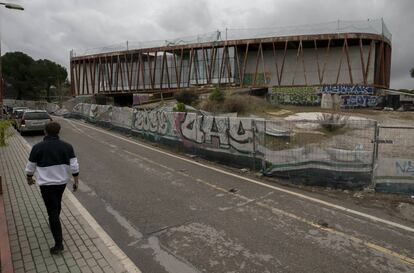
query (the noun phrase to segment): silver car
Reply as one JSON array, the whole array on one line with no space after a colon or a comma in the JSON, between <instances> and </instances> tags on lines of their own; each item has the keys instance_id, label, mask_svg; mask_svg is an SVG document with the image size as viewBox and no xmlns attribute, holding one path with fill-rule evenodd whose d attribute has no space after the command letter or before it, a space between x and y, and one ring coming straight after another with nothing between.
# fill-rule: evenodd
<instances>
[{"instance_id":1,"label":"silver car","mask_svg":"<svg viewBox=\"0 0 414 273\"><path fill-rule=\"evenodd\" d=\"M52 119L48 113L44 110L26 110L23 114L22 118L18 121L17 128L20 132L22 135L27 132L32 131L44 131L46 124L53 120Z\"/></svg>"}]
</instances>

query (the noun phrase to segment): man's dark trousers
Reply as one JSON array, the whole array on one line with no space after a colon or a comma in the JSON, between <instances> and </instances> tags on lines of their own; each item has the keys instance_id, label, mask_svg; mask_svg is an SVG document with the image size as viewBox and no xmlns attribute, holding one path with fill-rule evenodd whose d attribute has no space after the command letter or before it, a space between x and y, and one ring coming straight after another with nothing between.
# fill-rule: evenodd
<instances>
[{"instance_id":1,"label":"man's dark trousers","mask_svg":"<svg viewBox=\"0 0 414 273\"><path fill-rule=\"evenodd\" d=\"M55 246L61 247L63 244L62 230L60 220L61 204L62 196L66 186L66 184L61 185L48 185L40 186L41 192L47 211L49 218L49 223L51 231L55 241Z\"/></svg>"}]
</instances>

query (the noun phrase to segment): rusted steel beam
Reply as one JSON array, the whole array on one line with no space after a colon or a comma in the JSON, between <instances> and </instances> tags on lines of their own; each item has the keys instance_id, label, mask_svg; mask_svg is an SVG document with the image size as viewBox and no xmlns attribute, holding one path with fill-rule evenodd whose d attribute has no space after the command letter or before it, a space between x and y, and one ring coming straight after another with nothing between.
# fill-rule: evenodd
<instances>
[{"instance_id":1,"label":"rusted steel beam","mask_svg":"<svg viewBox=\"0 0 414 273\"><path fill-rule=\"evenodd\" d=\"M298 45L298 51L297 49L296 59L294 72L292 80L292 85L294 85L295 80L297 72L297 66L299 61L299 57L302 43L301 40Z\"/></svg>"},{"instance_id":2,"label":"rusted steel beam","mask_svg":"<svg viewBox=\"0 0 414 273\"><path fill-rule=\"evenodd\" d=\"M212 82L212 78L214 77L215 67L217 52L217 48L215 47L213 47L211 52L210 65L210 85Z\"/></svg>"},{"instance_id":3,"label":"rusted steel beam","mask_svg":"<svg viewBox=\"0 0 414 273\"><path fill-rule=\"evenodd\" d=\"M165 63L164 60L165 62L165 57L166 53L164 50L162 57L161 71L160 84L160 89L164 88L163 87L164 70Z\"/></svg>"},{"instance_id":4,"label":"rusted steel beam","mask_svg":"<svg viewBox=\"0 0 414 273\"><path fill-rule=\"evenodd\" d=\"M139 59L141 75L142 83L142 90L146 90L145 71L145 65L144 58L142 52L139 52Z\"/></svg>"},{"instance_id":5,"label":"rusted steel beam","mask_svg":"<svg viewBox=\"0 0 414 273\"><path fill-rule=\"evenodd\" d=\"M261 59L262 65L263 77L264 83L262 84L267 84L266 79L267 81L266 76L266 68L265 63L263 50L263 46L261 46Z\"/></svg>"},{"instance_id":6,"label":"rusted steel beam","mask_svg":"<svg viewBox=\"0 0 414 273\"><path fill-rule=\"evenodd\" d=\"M81 67L82 61L79 61L77 67L77 72L78 78L77 76L78 80L77 82L78 86L78 94L81 95Z\"/></svg>"},{"instance_id":7,"label":"rusted steel beam","mask_svg":"<svg viewBox=\"0 0 414 273\"><path fill-rule=\"evenodd\" d=\"M190 49L189 56L188 68L187 83L187 87L190 87L192 73L190 72L192 72L193 58L194 53L194 49Z\"/></svg>"},{"instance_id":8,"label":"rusted steel beam","mask_svg":"<svg viewBox=\"0 0 414 273\"><path fill-rule=\"evenodd\" d=\"M276 70L276 74L278 85L279 87L281 83L280 82L279 71L276 52L275 42L272 42L273 56Z\"/></svg>"},{"instance_id":9,"label":"rusted steel beam","mask_svg":"<svg viewBox=\"0 0 414 273\"><path fill-rule=\"evenodd\" d=\"M234 46L237 44L260 44L258 43L266 44L266 43L270 44L273 42L280 42L291 41L296 42L303 41L324 40L334 39L341 40L345 38L345 34L320 34L318 35L305 35L289 36L273 37L250 39L242 39L236 40L220 41L201 43L195 43L183 45L166 46L147 48L136 49L125 51L119 51L107 53L92 54L90 55L73 57L73 61L74 60L89 58L94 58L99 55L104 56L123 55L129 51L135 52L143 50L146 52L167 51L175 50L188 49L194 48L194 49L218 47L224 47L224 45L230 46ZM360 33L346 33L348 39L357 39L361 38L379 41L383 41L391 46L391 42L385 37L381 35L376 34Z\"/></svg>"},{"instance_id":10,"label":"rusted steel beam","mask_svg":"<svg viewBox=\"0 0 414 273\"><path fill-rule=\"evenodd\" d=\"M380 84L386 85L385 67L385 49L384 42L381 42L381 51L380 49L381 55L381 72L382 70L381 77L382 75L381 79Z\"/></svg>"},{"instance_id":11,"label":"rusted steel beam","mask_svg":"<svg viewBox=\"0 0 414 273\"><path fill-rule=\"evenodd\" d=\"M87 76L86 61L84 61L83 63L82 74L83 72L82 88L82 95L85 95L85 91L87 91L86 94L88 94L89 88L88 90L87 80ZM86 85L86 89L85 87Z\"/></svg>"},{"instance_id":12,"label":"rusted steel beam","mask_svg":"<svg viewBox=\"0 0 414 273\"><path fill-rule=\"evenodd\" d=\"M152 73L152 62L150 58L150 56L147 51L147 53L144 55L146 56L149 72L149 81L150 89L154 89L153 87L153 83L152 78L153 80ZM144 61L145 63L145 60Z\"/></svg>"},{"instance_id":13,"label":"rusted steel beam","mask_svg":"<svg viewBox=\"0 0 414 273\"><path fill-rule=\"evenodd\" d=\"M221 62L220 61L219 74L219 80L218 84L220 87L221 81L221 80L223 72L223 65L225 58L224 60L225 50L225 46L222 51Z\"/></svg>"},{"instance_id":14,"label":"rusted steel beam","mask_svg":"<svg viewBox=\"0 0 414 273\"><path fill-rule=\"evenodd\" d=\"M205 51L207 50L203 47L202 49L203 57L204 70L205 82L206 83L208 84L208 62L207 55ZM204 83L204 78L203 81Z\"/></svg>"},{"instance_id":15,"label":"rusted steel beam","mask_svg":"<svg viewBox=\"0 0 414 273\"><path fill-rule=\"evenodd\" d=\"M117 71L119 71L117 79L117 88L119 88L119 76L120 78L121 84L120 88L122 89L119 91L123 92L125 91L124 82L124 62L121 61L119 57L118 60L117 64L118 68Z\"/></svg>"},{"instance_id":16,"label":"rusted steel beam","mask_svg":"<svg viewBox=\"0 0 414 273\"><path fill-rule=\"evenodd\" d=\"M96 92L95 88L96 84L96 59L94 59L94 60L90 66L91 83L92 90L92 94L95 94Z\"/></svg>"},{"instance_id":17,"label":"rusted steel beam","mask_svg":"<svg viewBox=\"0 0 414 273\"><path fill-rule=\"evenodd\" d=\"M98 69L97 88L97 93L100 93L101 89L100 91L101 83L101 77L102 71L101 58L98 58L98 62L97 65Z\"/></svg>"},{"instance_id":18,"label":"rusted steel beam","mask_svg":"<svg viewBox=\"0 0 414 273\"><path fill-rule=\"evenodd\" d=\"M156 81L155 83L156 75L156 70L158 59L158 51L155 51L154 58L153 72L152 75L152 88L155 89L155 85Z\"/></svg>"},{"instance_id":19,"label":"rusted steel beam","mask_svg":"<svg viewBox=\"0 0 414 273\"><path fill-rule=\"evenodd\" d=\"M301 55L303 70L305 82L305 85L308 85L307 76L305 64L304 59L304 54L302 40L300 43L301 51Z\"/></svg>"},{"instance_id":20,"label":"rusted steel beam","mask_svg":"<svg viewBox=\"0 0 414 273\"><path fill-rule=\"evenodd\" d=\"M77 68L78 64L75 62L71 62L71 64L73 72L73 81L71 83L71 87L73 90L72 93L74 96L79 95L78 91L79 89L77 88L78 84L77 72ZM73 88L72 87L73 85Z\"/></svg>"},{"instance_id":21,"label":"rusted steel beam","mask_svg":"<svg viewBox=\"0 0 414 273\"><path fill-rule=\"evenodd\" d=\"M249 44L247 44L244 56L243 67L241 77L241 82L240 87L243 87L244 86L245 70L246 72L247 60L248 56Z\"/></svg>"},{"instance_id":22,"label":"rusted steel beam","mask_svg":"<svg viewBox=\"0 0 414 273\"><path fill-rule=\"evenodd\" d=\"M361 68L363 79L363 81L365 85L367 84L367 80L365 72L365 64L363 48L363 43L361 37L359 40L360 59L361 61Z\"/></svg>"},{"instance_id":23,"label":"rusted steel beam","mask_svg":"<svg viewBox=\"0 0 414 273\"><path fill-rule=\"evenodd\" d=\"M326 66L329 60L330 54L330 47L331 41L330 38L328 41L328 45L326 51L324 63L322 73L321 80L321 84L325 83L324 82L324 77L326 69Z\"/></svg>"},{"instance_id":24,"label":"rusted steel beam","mask_svg":"<svg viewBox=\"0 0 414 273\"><path fill-rule=\"evenodd\" d=\"M113 78L113 65L114 67L113 63L113 59L111 56L109 59L109 63L110 67L109 72L110 73L109 80L110 85L109 86L109 90L106 91L112 92L113 90L113 83L114 85Z\"/></svg>"},{"instance_id":25,"label":"rusted steel beam","mask_svg":"<svg viewBox=\"0 0 414 273\"><path fill-rule=\"evenodd\" d=\"M71 94L72 96L76 96L75 85L75 80L74 69L74 65L71 57L70 62L70 86ZM1 78L0 80L0 84L2 84L1 82ZM0 90L1 88L2 90L2 86L0 86ZM71 55L72 57L72 53L71 51ZM1 90L0 91L1 94Z\"/></svg>"},{"instance_id":26,"label":"rusted steel beam","mask_svg":"<svg viewBox=\"0 0 414 273\"><path fill-rule=\"evenodd\" d=\"M282 82L282 80L284 68L285 61L287 52L288 42L286 39L285 44L283 57L282 64L280 74L280 82Z\"/></svg>"},{"instance_id":27,"label":"rusted steel beam","mask_svg":"<svg viewBox=\"0 0 414 273\"><path fill-rule=\"evenodd\" d=\"M315 56L316 54L317 68L318 76L319 84L322 84L321 74L320 67L319 58L319 54L316 40L314 40Z\"/></svg>"},{"instance_id":28,"label":"rusted steel beam","mask_svg":"<svg viewBox=\"0 0 414 273\"><path fill-rule=\"evenodd\" d=\"M238 46L237 44L235 47L235 64L237 64L237 76L239 81L239 85L240 85L241 73L240 60Z\"/></svg>"},{"instance_id":29,"label":"rusted steel beam","mask_svg":"<svg viewBox=\"0 0 414 273\"><path fill-rule=\"evenodd\" d=\"M334 84L338 84L340 74L342 65L343 57L345 53L345 48L346 40L344 40L342 48L342 53L340 59L338 71L336 81L336 83Z\"/></svg>"},{"instance_id":30,"label":"rusted steel beam","mask_svg":"<svg viewBox=\"0 0 414 273\"><path fill-rule=\"evenodd\" d=\"M128 85L128 89L131 93L132 89L132 82L133 72L132 74L133 68L133 57L132 53L130 54L129 54L125 55L125 62L127 78ZM128 61L128 55L130 56L130 59Z\"/></svg>"},{"instance_id":31,"label":"rusted steel beam","mask_svg":"<svg viewBox=\"0 0 414 273\"><path fill-rule=\"evenodd\" d=\"M166 69L167 83L168 89L171 89L170 79L170 75L168 63L168 57L165 51L164 53L165 55Z\"/></svg>"},{"instance_id":32,"label":"rusted steel beam","mask_svg":"<svg viewBox=\"0 0 414 273\"><path fill-rule=\"evenodd\" d=\"M351 84L353 85L354 84L353 79L352 72L352 68L350 62L349 54L349 50L348 45L347 38L345 35L345 41L344 39L345 47L345 51L347 60L349 76Z\"/></svg>"},{"instance_id":33,"label":"rusted steel beam","mask_svg":"<svg viewBox=\"0 0 414 273\"><path fill-rule=\"evenodd\" d=\"M227 47L226 50L226 61L227 77L228 82L229 84L230 80L232 77L231 61L230 58L229 47Z\"/></svg>"},{"instance_id":34,"label":"rusted steel beam","mask_svg":"<svg viewBox=\"0 0 414 273\"><path fill-rule=\"evenodd\" d=\"M179 81L178 76L178 72L177 63L175 50L173 50L173 63L175 71L176 81L176 85L178 88L178 83Z\"/></svg>"},{"instance_id":35,"label":"rusted steel beam","mask_svg":"<svg viewBox=\"0 0 414 273\"><path fill-rule=\"evenodd\" d=\"M179 78L178 85L178 89L180 89L181 85L182 76L183 62L184 49L181 49L180 62L179 75L178 80Z\"/></svg>"},{"instance_id":36,"label":"rusted steel beam","mask_svg":"<svg viewBox=\"0 0 414 273\"><path fill-rule=\"evenodd\" d=\"M391 66L392 48L387 44L385 44L386 60L385 66L386 68L386 78L385 87L388 88L389 88L390 84L390 74Z\"/></svg>"},{"instance_id":37,"label":"rusted steel beam","mask_svg":"<svg viewBox=\"0 0 414 273\"><path fill-rule=\"evenodd\" d=\"M260 42L258 49L256 57L256 62L255 71L253 83L253 86L256 86L257 76L258 71L259 59L260 53L262 46L262 45Z\"/></svg>"},{"instance_id":38,"label":"rusted steel beam","mask_svg":"<svg viewBox=\"0 0 414 273\"><path fill-rule=\"evenodd\" d=\"M198 89L199 81L199 74L198 67L199 69L198 58L198 54L197 50L194 50L193 53L193 63L195 76L196 84L196 85Z\"/></svg>"}]
</instances>

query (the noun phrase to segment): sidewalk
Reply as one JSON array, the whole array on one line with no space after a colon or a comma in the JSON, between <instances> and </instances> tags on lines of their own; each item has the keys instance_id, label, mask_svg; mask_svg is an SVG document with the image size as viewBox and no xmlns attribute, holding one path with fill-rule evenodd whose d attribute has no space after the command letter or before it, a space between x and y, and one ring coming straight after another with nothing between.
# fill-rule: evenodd
<instances>
[{"instance_id":1,"label":"sidewalk","mask_svg":"<svg viewBox=\"0 0 414 273\"><path fill-rule=\"evenodd\" d=\"M27 186L24 169L30 148L26 141L16 132L8 141L8 146L0 148L0 173L3 178L3 195L10 245L13 268L15 273L49 272L141 272L117 246L96 222L93 218L77 200L71 192L70 187L65 190L63 200L61 217L65 249L62 255L51 255L48 250L53 244L53 238L49 229L47 213L37 185Z\"/></svg>"}]
</instances>

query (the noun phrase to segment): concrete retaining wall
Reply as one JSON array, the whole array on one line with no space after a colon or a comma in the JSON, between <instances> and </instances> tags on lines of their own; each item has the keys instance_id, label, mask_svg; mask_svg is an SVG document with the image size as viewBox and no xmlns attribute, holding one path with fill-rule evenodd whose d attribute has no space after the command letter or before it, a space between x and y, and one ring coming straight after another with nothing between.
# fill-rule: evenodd
<instances>
[{"instance_id":1,"label":"concrete retaining wall","mask_svg":"<svg viewBox=\"0 0 414 273\"><path fill-rule=\"evenodd\" d=\"M313 179L304 179L310 183L326 185L361 187L370 183L371 171L371 151L356 151L331 148L327 145L312 149L301 147L285 150L275 150L266 146L265 135L266 122L264 119L210 116L205 116L192 113L137 110L137 109L80 103L74 107L72 117L81 118L100 125L107 126L133 134L149 140L165 144L173 148L235 166L262 169L265 174L271 176L288 176L297 178L294 171L317 170L317 173L330 173L330 175L317 176L317 180L309 182ZM343 173L352 174L353 179L349 179ZM280 138L290 138L283 134ZM327 181L326 177L330 177L331 181ZM279 138L273 134L271 137Z\"/></svg>"}]
</instances>

